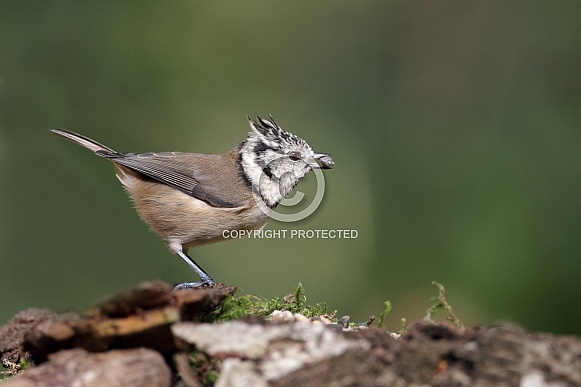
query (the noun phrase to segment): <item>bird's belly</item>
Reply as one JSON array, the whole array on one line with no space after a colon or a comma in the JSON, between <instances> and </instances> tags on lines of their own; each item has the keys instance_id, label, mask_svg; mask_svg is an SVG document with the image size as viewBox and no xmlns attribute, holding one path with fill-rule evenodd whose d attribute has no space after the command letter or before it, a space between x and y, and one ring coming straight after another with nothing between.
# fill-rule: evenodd
<instances>
[{"instance_id":1,"label":"bird's belly","mask_svg":"<svg viewBox=\"0 0 581 387\"><path fill-rule=\"evenodd\" d=\"M187 248L216 242L224 240L229 231L261 229L267 222L268 216L259 209L252 198L243 206L234 208L217 207L167 186L153 182L139 182L143 185L151 185L146 195L132 195L135 207L140 216L151 229L166 240L167 245L181 245ZM145 192L143 189L137 192Z\"/></svg>"},{"instance_id":2,"label":"bird's belly","mask_svg":"<svg viewBox=\"0 0 581 387\"><path fill-rule=\"evenodd\" d=\"M242 208L218 208L212 207L203 210L192 215L190 227L185 227L182 234L179 238L183 241L182 244L186 248L218 242L224 240L229 240L228 236L232 230L254 230L263 228L267 222L268 218L257 206Z\"/></svg>"}]
</instances>

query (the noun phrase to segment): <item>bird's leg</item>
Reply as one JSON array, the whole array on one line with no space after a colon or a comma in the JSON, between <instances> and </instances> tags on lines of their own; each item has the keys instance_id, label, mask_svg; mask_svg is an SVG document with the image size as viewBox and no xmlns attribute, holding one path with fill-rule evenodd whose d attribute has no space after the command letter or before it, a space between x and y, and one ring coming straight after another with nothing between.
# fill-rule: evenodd
<instances>
[{"instance_id":1,"label":"bird's leg","mask_svg":"<svg viewBox=\"0 0 581 387\"><path fill-rule=\"evenodd\" d=\"M203 286L213 286L215 283L211 277L199 266L195 263L193 259L188 256L187 253L181 250L179 250L175 253L179 256L189 265L192 270L194 270L199 277L202 282L197 282L183 283L178 285L174 288L174 292L181 289L186 289L197 288Z\"/></svg>"}]
</instances>

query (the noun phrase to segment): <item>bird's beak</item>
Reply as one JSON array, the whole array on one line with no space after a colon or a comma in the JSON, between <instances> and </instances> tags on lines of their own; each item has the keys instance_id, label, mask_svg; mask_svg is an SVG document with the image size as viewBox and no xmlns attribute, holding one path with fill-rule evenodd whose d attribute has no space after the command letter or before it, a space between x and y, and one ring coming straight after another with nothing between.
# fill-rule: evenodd
<instances>
[{"instance_id":1,"label":"bird's beak","mask_svg":"<svg viewBox=\"0 0 581 387\"><path fill-rule=\"evenodd\" d=\"M331 158L330 154L324 153L314 153L313 160L314 158L314 162L311 163L312 168L330 169L333 167L334 163L333 159Z\"/></svg>"}]
</instances>

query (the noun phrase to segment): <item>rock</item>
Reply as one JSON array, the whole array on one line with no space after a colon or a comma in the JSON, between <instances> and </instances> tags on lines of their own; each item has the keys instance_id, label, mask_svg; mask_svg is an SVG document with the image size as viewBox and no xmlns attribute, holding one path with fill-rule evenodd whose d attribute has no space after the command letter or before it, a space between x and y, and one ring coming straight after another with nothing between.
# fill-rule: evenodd
<instances>
[{"instance_id":1,"label":"rock","mask_svg":"<svg viewBox=\"0 0 581 387\"><path fill-rule=\"evenodd\" d=\"M260 325L237 321L220 324L209 324L179 323L173 325L172 332L178 338L196 347L196 349L217 357L225 357L221 374L216 386L247 386L266 385L279 379L308 365L341 355L350 349L366 350L369 346L365 341L348 339L323 325L294 323L290 324L272 324ZM247 381L246 384L241 384L243 380ZM230 383L236 379L236 384Z\"/></svg>"},{"instance_id":2,"label":"rock","mask_svg":"<svg viewBox=\"0 0 581 387\"><path fill-rule=\"evenodd\" d=\"M170 369L160 354L155 351L141 348L129 350L116 350L103 353L90 353L81 349L76 349L61 351L50 356L48 361L15 377L6 383L2 383L3 387L53 387L68 386L99 387L103 386L114 387L163 387L170 386L172 376Z\"/></svg>"}]
</instances>

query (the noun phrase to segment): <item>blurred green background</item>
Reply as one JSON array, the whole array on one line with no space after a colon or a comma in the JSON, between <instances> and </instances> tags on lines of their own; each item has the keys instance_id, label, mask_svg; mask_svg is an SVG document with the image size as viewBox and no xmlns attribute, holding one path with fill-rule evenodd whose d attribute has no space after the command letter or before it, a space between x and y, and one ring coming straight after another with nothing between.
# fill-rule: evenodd
<instances>
[{"instance_id":1,"label":"blurred green background","mask_svg":"<svg viewBox=\"0 0 581 387\"><path fill-rule=\"evenodd\" d=\"M389 328L397 328L400 318L421 319L435 290L430 284L433 279L446 285L449 300L466 325L511 321L531 330L581 334L581 5L578 1L549 2L311 1L276 2L118 1L1 1L0 8L0 323L27 306L48 307L61 311L80 310L103 295L128 288L144 280L162 279L173 283L195 280L193 274L137 217L107 161L48 133L49 128L61 127L80 132L123 152L160 151L224 152L243 140L248 130L245 115L272 113L280 126L308 140L316 151L332 153L337 166L325 173L327 189L323 204L313 216L296 224L269 222L268 229L356 229L360 237L350 240L312 240L282 239L233 241L190 250L195 260L218 280L266 297L288 294L302 281L310 301L328 301L329 307L360 321L380 312L386 298L395 305L387 320ZM307 193L314 183L311 176L298 187Z\"/></svg>"}]
</instances>

